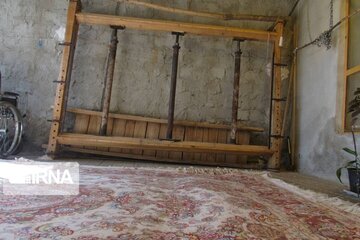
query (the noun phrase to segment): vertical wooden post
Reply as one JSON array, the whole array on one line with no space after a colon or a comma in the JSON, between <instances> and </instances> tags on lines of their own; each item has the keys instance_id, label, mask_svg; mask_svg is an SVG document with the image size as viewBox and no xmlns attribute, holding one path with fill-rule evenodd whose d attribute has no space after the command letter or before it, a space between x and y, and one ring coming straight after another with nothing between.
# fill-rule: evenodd
<instances>
[{"instance_id":1,"label":"vertical wooden post","mask_svg":"<svg viewBox=\"0 0 360 240\"><path fill-rule=\"evenodd\" d=\"M348 64L349 58L349 48L350 40L349 36L350 30L350 20L348 17L345 21L345 44L344 65L344 73L343 88L342 105L341 109L342 113L342 132L346 132L346 128L347 110L347 98L348 78L347 71L349 67L349 62ZM350 14L350 0L345 0L345 16L349 16Z\"/></svg>"},{"instance_id":2,"label":"vertical wooden post","mask_svg":"<svg viewBox=\"0 0 360 240\"><path fill-rule=\"evenodd\" d=\"M75 50L79 26L76 20L76 13L81 11L81 0L70 0L67 15L67 20L65 37L63 45L64 45L64 49L58 81L53 112L53 116L51 128L49 137L49 141L47 151L48 155L54 155L59 151L59 146L57 142L57 138L62 129L62 125L65 113L66 103L67 96L71 77L74 54Z\"/></svg>"},{"instance_id":3,"label":"vertical wooden post","mask_svg":"<svg viewBox=\"0 0 360 240\"><path fill-rule=\"evenodd\" d=\"M284 22L279 21L276 25L275 29L277 33L277 39L274 44L274 63L275 61L274 78L273 99L270 100L273 101L272 118L273 124L272 122L271 137L271 149L275 152L268 162L268 168L270 169L279 170L281 162L282 138L281 134L282 126L281 98L281 46L283 39L283 34Z\"/></svg>"},{"instance_id":4,"label":"vertical wooden post","mask_svg":"<svg viewBox=\"0 0 360 240\"><path fill-rule=\"evenodd\" d=\"M230 136L230 143L235 144L236 144L236 134L237 130L238 114L239 90L240 80L240 76L241 58L242 52L240 47L240 43L244 40L235 39L235 40L237 44L237 50L235 53L235 64L234 75L233 90L232 111L232 120Z\"/></svg>"},{"instance_id":5,"label":"vertical wooden post","mask_svg":"<svg viewBox=\"0 0 360 240\"><path fill-rule=\"evenodd\" d=\"M102 115L99 135L103 135L102 136L106 135L108 120L110 106L111 98L111 93L112 89L113 81L115 66L116 57L118 41L117 33L118 29L123 29L125 28L112 27L112 31L111 40L109 48L108 60L106 68L105 79L105 84L102 102Z\"/></svg>"},{"instance_id":6,"label":"vertical wooden post","mask_svg":"<svg viewBox=\"0 0 360 240\"><path fill-rule=\"evenodd\" d=\"M292 119L291 128L291 145L292 149L291 156L292 164L291 162L292 169L296 169L297 165L296 155L297 149L297 52L294 52L293 61L293 67L294 65L293 72L293 82L292 89L293 87L292 108L292 112L291 121ZM294 48L295 50L298 46L298 27L296 23L294 26L294 41Z\"/></svg>"}]
</instances>

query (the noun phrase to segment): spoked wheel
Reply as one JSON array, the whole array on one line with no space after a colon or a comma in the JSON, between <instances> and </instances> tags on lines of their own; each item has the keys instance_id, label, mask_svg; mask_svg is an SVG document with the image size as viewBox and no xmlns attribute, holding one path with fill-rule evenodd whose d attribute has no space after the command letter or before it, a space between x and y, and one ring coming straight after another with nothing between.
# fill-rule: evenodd
<instances>
[{"instance_id":1,"label":"spoked wheel","mask_svg":"<svg viewBox=\"0 0 360 240\"><path fill-rule=\"evenodd\" d=\"M12 104L4 101L0 101L0 154L2 157L6 157L14 153L17 149L21 143L23 131L23 127L22 118L17 108Z\"/></svg>"}]
</instances>

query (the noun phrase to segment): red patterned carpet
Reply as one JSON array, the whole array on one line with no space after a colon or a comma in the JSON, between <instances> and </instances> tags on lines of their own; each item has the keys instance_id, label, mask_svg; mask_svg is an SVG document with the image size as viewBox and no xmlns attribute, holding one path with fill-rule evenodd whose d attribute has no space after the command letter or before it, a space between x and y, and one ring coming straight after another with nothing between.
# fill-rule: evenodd
<instances>
[{"instance_id":1,"label":"red patterned carpet","mask_svg":"<svg viewBox=\"0 0 360 240\"><path fill-rule=\"evenodd\" d=\"M300 196L277 186L258 173L236 171L224 174L197 173L183 172L176 170L120 168L106 168L82 167L80 195L71 197L11 196L0 195L0 239L100 239L173 240L177 239L196 240L214 239L221 240L246 239L360 239L360 216L346 212L336 207L307 200Z\"/></svg>"}]
</instances>

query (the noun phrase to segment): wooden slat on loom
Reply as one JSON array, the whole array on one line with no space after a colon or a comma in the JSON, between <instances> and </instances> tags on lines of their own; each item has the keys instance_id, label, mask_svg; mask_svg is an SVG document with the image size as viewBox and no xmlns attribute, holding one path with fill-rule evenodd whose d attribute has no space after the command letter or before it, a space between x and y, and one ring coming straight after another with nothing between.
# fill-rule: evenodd
<instances>
[{"instance_id":1,"label":"wooden slat on loom","mask_svg":"<svg viewBox=\"0 0 360 240\"><path fill-rule=\"evenodd\" d=\"M98 135L99 131L101 118L97 116L91 116L90 119L87 131L87 134L96 135Z\"/></svg>"},{"instance_id":2,"label":"wooden slat on loom","mask_svg":"<svg viewBox=\"0 0 360 240\"><path fill-rule=\"evenodd\" d=\"M123 2L126 3L144 7L173 14L178 14L198 17L202 17L209 18L226 21L237 20L261 21L270 22L275 22L279 20L279 19L290 20L290 17L280 16L270 16L260 15L238 14L230 14L213 12L195 11L179 8L168 7L163 5L150 3L136 0L127 0Z\"/></svg>"},{"instance_id":3,"label":"wooden slat on loom","mask_svg":"<svg viewBox=\"0 0 360 240\"><path fill-rule=\"evenodd\" d=\"M233 163L237 162L238 156L234 154L226 154L225 157L227 163Z\"/></svg>"},{"instance_id":4,"label":"wooden slat on loom","mask_svg":"<svg viewBox=\"0 0 360 240\"><path fill-rule=\"evenodd\" d=\"M159 159L164 159L179 160L184 159L184 162L191 161L201 161L206 164L211 162L218 166L222 165L223 162L245 164L247 163L247 157L237 154L204 152L200 153L176 151L170 151L151 149L127 149L110 147L98 147L95 149L102 153L107 151L121 153L128 155L132 154L136 158L142 155L152 157ZM132 116L125 115L127 120L110 118L108 126L107 135L120 136L129 136L129 137L153 139L165 138L167 125L151 122L145 122L144 119L149 120L155 120L153 119L133 116L136 120L129 120ZM193 125L190 121L190 127L175 125L173 135L174 139L199 142L220 143L228 143L229 131L225 128L216 129L212 123L211 128L198 127L198 124ZM85 114L89 110L81 110L80 113L76 113L76 120L74 130L77 133L91 133L97 136L99 128L100 115L96 114L90 116ZM238 130L237 135L237 144L249 145L250 132ZM160 119L155 119L156 122Z\"/></svg>"},{"instance_id":5,"label":"wooden slat on loom","mask_svg":"<svg viewBox=\"0 0 360 240\"><path fill-rule=\"evenodd\" d=\"M134 132L133 137L138 138L145 138L146 132L147 124L148 123L144 122L137 121L135 124ZM142 150L131 150L131 153L134 154L138 155L142 155Z\"/></svg>"},{"instance_id":6,"label":"wooden slat on loom","mask_svg":"<svg viewBox=\"0 0 360 240\"><path fill-rule=\"evenodd\" d=\"M226 160L224 160L228 163L233 163L237 162L237 160L238 156L234 154L226 154L225 157ZM230 139L230 131L227 131L227 139ZM239 132L237 132L236 137L236 144L239 144L237 137L238 136Z\"/></svg>"},{"instance_id":7,"label":"wooden slat on loom","mask_svg":"<svg viewBox=\"0 0 360 240\"><path fill-rule=\"evenodd\" d=\"M87 130L87 134L96 135L98 135L100 127L101 119L99 116L91 116L89 121L89 125ZM89 149L96 149L96 147L86 147Z\"/></svg>"},{"instance_id":8,"label":"wooden slat on loom","mask_svg":"<svg viewBox=\"0 0 360 240\"><path fill-rule=\"evenodd\" d=\"M174 126L173 133L173 137L174 139L183 141L184 140L185 128L186 127L178 126ZM183 153L180 150L179 152L175 151L171 151L170 153L169 151L169 158L172 159L177 160L181 160L182 158Z\"/></svg>"},{"instance_id":9,"label":"wooden slat on loom","mask_svg":"<svg viewBox=\"0 0 360 240\"><path fill-rule=\"evenodd\" d=\"M123 136L128 137L133 137L134 133L135 123L135 121L126 121L125 131L125 135ZM126 154L130 154L131 152L131 150L127 149L123 149L122 152Z\"/></svg>"},{"instance_id":10,"label":"wooden slat on loom","mask_svg":"<svg viewBox=\"0 0 360 240\"><path fill-rule=\"evenodd\" d=\"M90 119L90 115L82 114L76 114L74 126L73 132L81 134L85 134L87 133Z\"/></svg>"},{"instance_id":11,"label":"wooden slat on loom","mask_svg":"<svg viewBox=\"0 0 360 240\"><path fill-rule=\"evenodd\" d=\"M204 128L203 131L202 143L203 142L209 142L209 130L208 128ZM208 154L206 153L202 153L201 156L201 160L205 162L208 161Z\"/></svg>"},{"instance_id":12,"label":"wooden slat on loom","mask_svg":"<svg viewBox=\"0 0 360 240\"><path fill-rule=\"evenodd\" d=\"M161 124L159 136L160 139L164 139L166 138L167 126L166 124ZM156 157L159 158L167 159L169 155L169 152L167 151L157 150L156 153Z\"/></svg>"},{"instance_id":13,"label":"wooden slat on loom","mask_svg":"<svg viewBox=\"0 0 360 240\"><path fill-rule=\"evenodd\" d=\"M225 129L231 129L231 126L228 124L219 124L204 122L200 122L184 120L185 121L174 121L174 125L184 126L191 127L202 127L206 128ZM117 114L111 113L109 115L110 118L129 120L149 122L154 123L167 124L167 120L165 119L152 118L132 115ZM84 114L88 115L101 116L101 112L88 110L84 109L77 109L73 108L66 111L77 114ZM243 126L240 122L238 125L238 130L241 131L258 132L262 132L265 130L262 128Z\"/></svg>"},{"instance_id":14,"label":"wooden slat on loom","mask_svg":"<svg viewBox=\"0 0 360 240\"><path fill-rule=\"evenodd\" d=\"M115 119L111 118L108 119L108 124L106 134L107 136L111 136L113 131L113 127L114 125Z\"/></svg>"},{"instance_id":15,"label":"wooden slat on loom","mask_svg":"<svg viewBox=\"0 0 360 240\"><path fill-rule=\"evenodd\" d=\"M59 143L65 145L82 146L105 147L114 147L134 149L158 149L166 151L174 151L199 152L234 153L248 155L272 155L273 151L266 146L241 145L195 142L187 141L181 142L165 141L146 139L141 139L130 137L116 137L100 136L84 134L63 133L57 139Z\"/></svg>"},{"instance_id":16,"label":"wooden slat on loom","mask_svg":"<svg viewBox=\"0 0 360 240\"><path fill-rule=\"evenodd\" d=\"M114 119L110 118L108 120L106 135L109 136L111 136L113 127ZM109 151L109 148L107 147L100 148L100 147L96 150L103 151Z\"/></svg>"},{"instance_id":17,"label":"wooden slat on loom","mask_svg":"<svg viewBox=\"0 0 360 240\"><path fill-rule=\"evenodd\" d=\"M126 158L139 160L157 161L175 163L187 163L191 164L208 165L218 166L229 167L235 167L247 169L260 169L260 165L258 164L236 164L238 163L232 164L228 164L225 162L218 164L214 162L208 162L210 163L199 161L200 162L193 161L189 161L170 159L162 159L154 157L148 156L140 156L128 154L119 153L115 152L103 152L95 150L84 149L73 147L64 147L64 150L82 153L99 155L102 156L110 156L120 158Z\"/></svg>"},{"instance_id":18,"label":"wooden slat on loom","mask_svg":"<svg viewBox=\"0 0 360 240\"><path fill-rule=\"evenodd\" d=\"M249 145L250 143L250 135L246 133L242 132L237 132L237 139L236 137L237 144L244 145ZM237 162L241 164L246 164L248 159L248 157L246 156L237 155Z\"/></svg>"},{"instance_id":19,"label":"wooden slat on loom","mask_svg":"<svg viewBox=\"0 0 360 240\"><path fill-rule=\"evenodd\" d=\"M148 123L146 134L146 138L149 139L158 139L159 137L160 128L160 124L154 123ZM156 155L156 151L154 150L144 150L143 153L144 156L151 156L155 157Z\"/></svg>"},{"instance_id":20,"label":"wooden slat on loom","mask_svg":"<svg viewBox=\"0 0 360 240\"><path fill-rule=\"evenodd\" d=\"M79 23L84 24L114 26L118 26L125 27L129 29L150 30L154 31L177 32L185 32L188 34L228 37L263 41L273 41L277 38L277 33L258 30L248 29L242 29L234 27L199 24L191 23L160 20L136 18L130 17L116 16L92 13L77 13L76 18Z\"/></svg>"},{"instance_id":21,"label":"wooden slat on loom","mask_svg":"<svg viewBox=\"0 0 360 240\"><path fill-rule=\"evenodd\" d=\"M219 130L218 132L217 143L221 143L226 144L227 142L227 131L225 130ZM226 161L225 154L221 153L220 153L216 155L216 161L217 163L224 162Z\"/></svg>"},{"instance_id":22,"label":"wooden slat on loom","mask_svg":"<svg viewBox=\"0 0 360 240\"><path fill-rule=\"evenodd\" d=\"M75 122L73 131L76 133L84 134L87 133L89 122L90 117L89 115L81 114L77 114L75 120Z\"/></svg>"},{"instance_id":23,"label":"wooden slat on loom","mask_svg":"<svg viewBox=\"0 0 360 240\"><path fill-rule=\"evenodd\" d=\"M203 130L205 129L201 128L195 128L195 137L194 141L199 142L203 142ZM194 153L193 158L193 160L197 161L201 160L201 153Z\"/></svg>"},{"instance_id":24,"label":"wooden slat on loom","mask_svg":"<svg viewBox=\"0 0 360 240\"><path fill-rule=\"evenodd\" d=\"M194 141L195 137L195 127L187 127L186 126L185 131L184 141ZM193 158L194 154L190 152L183 152L183 158L185 161L189 161L193 160Z\"/></svg>"},{"instance_id":25,"label":"wooden slat on loom","mask_svg":"<svg viewBox=\"0 0 360 240\"><path fill-rule=\"evenodd\" d=\"M118 119L114 119L114 122L111 136L118 136L122 137L126 135L125 134L126 120ZM109 151L114 152L122 152L122 149L116 148L109 148Z\"/></svg>"},{"instance_id":26,"label":"wooden slat on loom","mask_svg":"<svg viewBox=\"0 0 360 240\"><path fill-rule=\"evenodd\" d=\"M217 138L218 140L218 131L220 130L216 129L209 129L208 138L208 142L212 143L216 143L218 142ZM207 162L212 163L216 163L216 154L214 153L208 153L206 154L207 158Z\"/></svg>"}]
</instances>

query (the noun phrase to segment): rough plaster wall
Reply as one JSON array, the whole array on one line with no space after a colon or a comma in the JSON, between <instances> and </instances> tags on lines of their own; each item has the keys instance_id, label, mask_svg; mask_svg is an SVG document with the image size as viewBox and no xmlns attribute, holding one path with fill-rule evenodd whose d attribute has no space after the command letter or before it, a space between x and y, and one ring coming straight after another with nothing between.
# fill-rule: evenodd
<instances>
[{"instance_id":1,"label":"rough plaster wall","mask_svg":"<svg viewBox=\"0 0 360 240\"><path fill-rule=\"evenodd\" d=\"M57 29L64 24L66 17L66 1L31 0L19 1L5 0L7 1L0 1L0 69L2 73L2 89L6 91L13 91L21 94L20 104L21 112L27 114L25 130L30 142L34 142L38 145L45 142L49 129L49 124L46 119L51 119L51 107L54 98L55 86L52 82L57 79L61 54L61 48L56 43L60 40L55 35Z\"/></svg>"},{"instance_id":2,"label":"rough plaster wall","mask_svg":"<svg viewBox=\"0 0 360 240\"><path fill-rule=\"evenodd\" d=\"M311 46L299 52L298 59L298 126L298 157L299 171L303 173L320 177L331 180L336 180L335 172L338 167L343 165L348 156L344 155L341 150L344 146L351 146L351 139L349 135L339 134L337 131L340 125L341 113L341 98L343 75L343 61L344 57L343 50L343 28L336 30L333 37L334 45L332 49L327 50L323 47ZM299 7L298 17L299 31L299 44L300 46L312 40L329 27L329 1L325 0L318 1L304 0ZM343 8L341 0L336 0L334 8L335 9L334 20L335 24L339 19Z\"/></svg>"},{"instance_id":3,"label":"rough plaster wall","mask_svg":"<svg viewBox=\"0 0 360 240\"><path fill-rule=\"evenodd\" d=\"M29 0L2 0L0 4L1 13L0 18L0 68L3 74L3 85L5 90L18 92L22 95L20 107L22 111L27 113L27 134L29 139L37 145L46 142L50 125L46 120L51 118L55 85L51 82L57 79L62 50L57 44L63 37L66 20L67 1ZM171 34L130 30L119 31L119 43L111 107L115 112L158 117L166 117L171 68L172 48L175 39ZM229 121L231 117L231 105L234 59L234 45L230 39L194 36L187 35L181 39L181 50L179 64L179 73L175 114L177 119L204 120L215 122ZM76 54L70 93L69 106L99 110L100 106L108 44L111 32L108 27L90 26L81 26ZM239 117L248 125L268 128L270 78L266 75L265 68L271 58L271 53L267 54L267 43L247 43L243 43L243 54L241 72ZM272 15L286 15L295 1L283 0L277 1L243 0L220 1L214 0L190 1L172 1L158 0L157 3L178 7L207 11ZM185 17L137 7L121 5L120 15L196 22L252 28L267 29L270 23L254 23L224 22L205 18ZM83 11L113 14L116 5L114 1L83 0ZM266 135L256 137L254 141L258 143L266 143Z\"/></svg>"}]
</instances>

